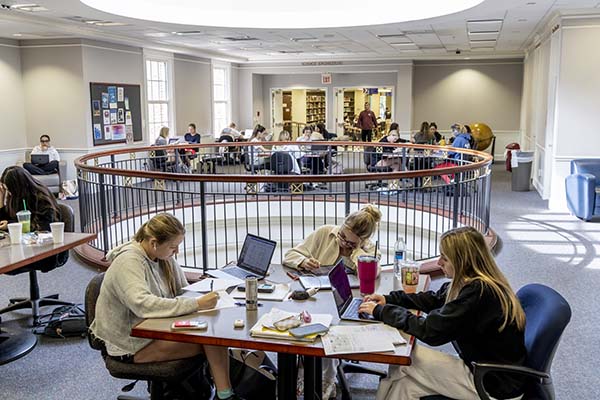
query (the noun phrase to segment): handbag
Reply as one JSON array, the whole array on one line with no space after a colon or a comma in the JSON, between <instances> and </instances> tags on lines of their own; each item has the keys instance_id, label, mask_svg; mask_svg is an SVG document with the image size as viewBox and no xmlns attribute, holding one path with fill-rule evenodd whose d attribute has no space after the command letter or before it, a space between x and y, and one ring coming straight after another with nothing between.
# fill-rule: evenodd
<instances>
[{"instance_id":1,"label":"handbag","mask_svg":"<svg viewBox=\"0 0 600 400\"><path fill-rule=\"evenodd\" d=\"M74 199L78 198L78 184L77 180L73 179L75 180L66 180L62 182L61 189L61 198L62 200L67 199Z\"/></svg>"},{"instance_id":2,"label":"handbag","mask_svg":"<svg viewBox=\"0 0 600 400\"><path fill-rule=\"evenodd\" d=\"M276 400L276 368L264 351L255 351L239 349L229 349L230 361L230 379L235 393L247 400Z\"/></svg>"}]
</instances>

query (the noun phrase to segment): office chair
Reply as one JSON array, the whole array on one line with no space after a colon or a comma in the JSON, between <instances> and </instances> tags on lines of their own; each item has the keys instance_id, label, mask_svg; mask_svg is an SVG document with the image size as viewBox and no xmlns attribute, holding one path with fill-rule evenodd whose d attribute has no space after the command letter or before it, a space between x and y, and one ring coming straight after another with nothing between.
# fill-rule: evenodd
<instances>
[{"instance_id":1,"label":"office chair","mask_svg":"<svg viewBox=\"0 0 600 400\"><path fill-rule=\"evenodd\" d=\"M40 292L37 274L38 271L47 272L63 265L68 261L69 250L49 257L14 271L17 274L29 272L30 292L29 298L14 298L9 300L10 305L0 310L0 314L20 309L32 308L33 326L38 326L40 314L39 307L54 305L75 305L72 303L58 300L59 295L55 294L43 297L40 296ZM64 232L74 232L74 215L71 207L64 204L58 204L58 210L60 214L60 220L65 223Z\"/></svg>"},{"instance_id":2,"label":"office chair","mask_svg":"<svg viewBox=\"0 0 600 400\"><path fill-rule=\"evenodd\" d=\"M377 148L369 146L364 148L363 158L368 172L377 173L382 173L391 172L393 168L386 166L377 166L376 164L383 158L382 151L377 151ZM371 190L375 190L386 187L388 185L381 180L379 180L375 183L369 183L365 184L365 188Z\"/></svg>"},{"instance_id":3,"label":"office chair","mask_svg":"<svg viewBox=\"0 0 600 400\"><path fill-rule=\"evenodd\" d=\"M527 355L525 366L519 366L490 363L473 363L473 371L475 384L478 394L482 400L491 400L484 387L484 377L489 372L507 372L531 378L526 385L522 400L555 400L555 393L550 373L552 361L560 340L561 336L571 317L571 308L565 299L552 288L539 284L529 284L520 289L517 294L526 315L525 344ZM436 395L423 397L420 400L452 400L443 396Z\"/></svg>"},{"instance_id":4,"label":"office chair","mask_svg":"<svg viewBox=\"0 0 600 400\"><path fill-rule=\"evenodd\" d=\"M276 175L289 175L293 174L293 165L294 161L291 154L282 151L278 151L271 154L270 159L270 170L271 174ZM266 191L289 191L289 182L271 182L265 185L269 190Z\"/></svg>"},{"instance_id":5,"label":"office chair","mask_svg":"<svg viewBox=\"0 0 600 400\"><path fill-rule=\"evenodd\" d=\"M373 375L377 376L381 379L387 377L387 373L386 372L375 369L362 365L357 361L340 360L340 362L337 368L337 372L338 382L340 386L341 392L341 400L351 400L352 398L349 386L345 376L346 373L359 373Z\"/></svg>"},{"instance_id":6,"label":"office chair","mask_svg":"<svg viewBox=\"0 0 600 400\"><path fill-rule=\"evenodd\" d=\"M108 356L104 342L96 337L90 332L88 336L88 341L91 348L101 352L105 365L111 376L121 379L127 379L135 381L140 380L147 381L151 400L165 399L167 394L171 396L179 394L170 392L166 385L171 385L171 391L176 390L177 386L193 375L207 366L205 357L201 355L189 359L138 364L122 362ZM95 318L96 305L105 273L100 273L92 278L87 287L85 293L86 324L89 329ZM196 398L211 398L214 394L212 388L209 383ZM117 400L139 400L139 398L123 395L119 395ZM121 390L130 391L135 383L127 385ZM188 398L184 396L174 398Z\"/></svg>"}]
</instances>

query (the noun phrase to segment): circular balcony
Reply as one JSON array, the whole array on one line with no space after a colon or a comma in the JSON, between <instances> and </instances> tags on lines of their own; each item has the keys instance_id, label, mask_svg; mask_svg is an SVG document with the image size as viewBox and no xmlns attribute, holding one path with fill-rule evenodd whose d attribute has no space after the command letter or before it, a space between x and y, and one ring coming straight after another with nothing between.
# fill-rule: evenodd
<instances>
[{"instance_id":1,"label":"circular balcony","mask_svg":"<svg viewBox=\"0 0 600 400\"><path fill-rule=\"evenodd\" d=\"M413 258L425 261L439 255L438 240L443 231L462 225L471 225L484 234L488 234L492 156L486 153L448 147L406 144L339 142L280 142L177 145L141 147L93 153L76 159L80 198L81 231L98 233L98 238L79 253L89 261L102 265L104 254L113 247L130 240L138 228L151 216L160 212L171 212L186 226L186 234L178 258L181 265L206 271L236 260L247 232L275 240L278 244L272 263L279 263L288 249L298 244L312 231L324 224L340 224L346 215L367 203L376 204L384 215L374 239L379 241L383 265L393 263L393 247L398 237L403 237Z\"/></svg>"}]
</instances>

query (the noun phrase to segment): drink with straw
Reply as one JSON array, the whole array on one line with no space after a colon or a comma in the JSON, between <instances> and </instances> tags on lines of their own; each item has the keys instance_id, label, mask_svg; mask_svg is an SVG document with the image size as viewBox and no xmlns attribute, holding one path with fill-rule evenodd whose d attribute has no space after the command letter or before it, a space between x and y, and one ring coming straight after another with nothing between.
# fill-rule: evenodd
<instances>
[{"instance_id":1,"label":"drink with straw","mask_svg":"<svg viewBox=\"0 0 600 400\"><path fill-rule=\"evenodd\" d=\"M22 224L22 233L29 233L31 229L30 220L31 222L31 213L26 207L26 203L24 199L23 202L24 210L17 212L16 214L18 222Z\"/></svg>"}]
</instances>

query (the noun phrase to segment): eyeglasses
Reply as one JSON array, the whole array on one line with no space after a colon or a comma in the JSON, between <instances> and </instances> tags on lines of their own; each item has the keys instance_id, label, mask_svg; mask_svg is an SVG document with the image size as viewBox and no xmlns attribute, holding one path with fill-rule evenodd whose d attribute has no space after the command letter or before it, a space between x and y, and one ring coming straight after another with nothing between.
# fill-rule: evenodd
<instances>
[{"instance_id":1,"label":"eyeglasses","mask_svg":"<svg viewBox=\"0 0 600 400\"><path fill-rule=\"evenodd\" d=\"M45 140L40 140L41 143L48 143L51 141L49 140L43 139Z\"/></svg>"},{"instance_id":2,"label":"eyeglasses","mask_svg":"<svg viewBox=\"0 0 600 400\"><path fill-rule=\"evenodd\" d=\"M357 248L359 244L348 240L343 232L340 230L337 235L337 236L341 243L347 247L352 248Z\"/></svg>"}]
</instances>

